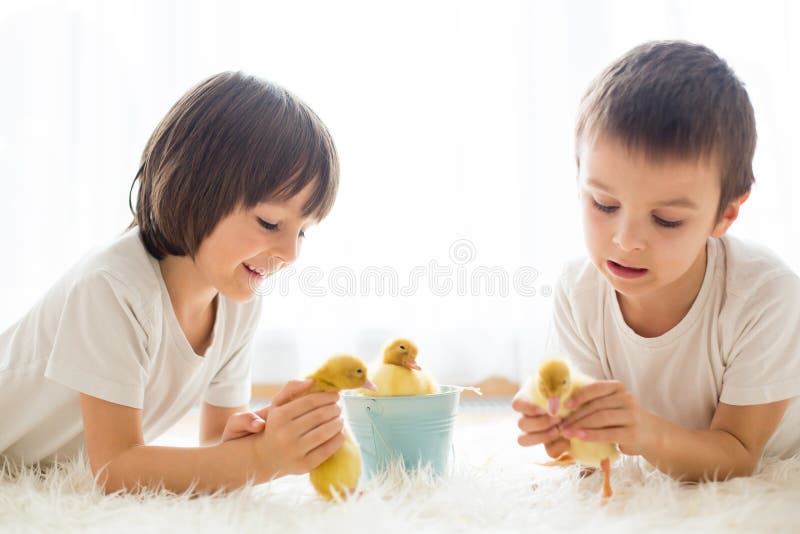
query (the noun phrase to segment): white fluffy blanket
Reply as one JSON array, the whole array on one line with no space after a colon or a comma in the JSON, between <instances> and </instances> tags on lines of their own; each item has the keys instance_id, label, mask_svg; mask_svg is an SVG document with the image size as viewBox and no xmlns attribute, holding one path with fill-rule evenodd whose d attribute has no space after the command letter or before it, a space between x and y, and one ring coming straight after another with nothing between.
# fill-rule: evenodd
<instances>
[{"instance_id":1,"label":"white fluffy blanket","mask_svg":"<svg viewBox=\"0 0 800 534\"><path fill-rule=\"evenodd\" d=\"M612 481L616 495L604 506L600 506L600 475L579 478L577 468L542 467L536 463L545 459L541 448L523 449L515 444L516 430L507 414L499 419L487 418L479 424L458 427L456 441L457 461L453 475L437 482L422 474L409 477L399 471L365 484L363 495L341 503L325 503L315 496L306 477L290 477L230 494L193 498L165 494L104 496L94 489L91 475L84 461L71 462L43 476L30 471L13 474L6 472L0 478L0 531L7 532L236 532L377 532L381 534L423 532L547 532L567 530L575 532L711 532L715 531L778 532L800 532L800 459L766 462L756 476L719 483L681 485L634 458L626 458L613 470Z\"/></svg>"}]
</instances>

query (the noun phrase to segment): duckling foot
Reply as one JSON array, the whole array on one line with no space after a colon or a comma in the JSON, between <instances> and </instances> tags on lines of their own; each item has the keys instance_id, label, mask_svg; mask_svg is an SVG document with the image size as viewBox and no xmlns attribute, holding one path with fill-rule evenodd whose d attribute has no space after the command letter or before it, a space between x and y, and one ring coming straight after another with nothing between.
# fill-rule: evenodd
<instances>
[{"instance_id":1,"label":"duckling foot","mask_svg":"<svg viewBox=\"0 0 800 534\"><path fill-rule=\"evenodd\" d=\"M604 505L606 502L613 494L610 483L610 462L608 458L601 460L601 468L604 474L602 494L602 504Z\"/></svg>"}]
</instances>

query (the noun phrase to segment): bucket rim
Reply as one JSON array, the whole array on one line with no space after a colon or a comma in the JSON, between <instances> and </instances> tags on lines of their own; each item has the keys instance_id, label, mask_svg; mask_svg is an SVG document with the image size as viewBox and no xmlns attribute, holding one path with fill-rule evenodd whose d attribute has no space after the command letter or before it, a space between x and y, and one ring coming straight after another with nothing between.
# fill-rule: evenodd
<instances>
[{"instance_id":1,"label":"bucket rim","mask_svg":"<svg viewBox=\"0 0 800 534\"><path fill-rule=\"evenodd\" d=\"M463 391L470 388L464 386L448 385L439 384L439 388L443 390L438 393L419 395L393 396L376 396L364 395L354 390L344 390L340 392L341 397L358 398L373 400L378 400L391 402L397 400L420 399L459 395ZM448 390L444 392L444 388L448 388Z\"/></svg>"}]
</instances>

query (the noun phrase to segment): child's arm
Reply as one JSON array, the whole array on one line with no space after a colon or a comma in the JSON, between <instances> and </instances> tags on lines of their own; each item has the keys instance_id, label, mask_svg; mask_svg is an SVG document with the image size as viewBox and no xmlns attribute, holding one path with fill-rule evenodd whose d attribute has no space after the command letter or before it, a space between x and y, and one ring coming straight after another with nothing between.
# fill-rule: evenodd
<instances>
[{"instance_id":1,"label":"child's arm","mask_svg":"<svg viewBox=\"0 0 800 534\"><path fill-rule=\"evenodd\" d=\"M153 489L162 486L174 492L183 492L189 489L199 492L236 489L251 481L259 483L284 475L305 473L317 466L340 447L344 439L341 432L343 425L336 401L339 395L327 393L311 394L289 402L287 400L307 388L304 382L292 382L280 392L268 414L268 431L206 447L186 448L145 446L141 430L141 411L81 394L81 403L87 447L92 470L97 476L97 483L107 492L135 489L140 486Z\"/></svg>"},{"instance_id":2,"label":"child's arm","mask_svg":"<svg viewBox=\"0 0 800 534\"><path fill-rule=\"evenodd\" d=\"M749 406L736 406L720 403L708 430L689 430L644 410L622 383L615 381L602 381L585 386L569 400L566 407L577 406L576 410L565 418L562 430L565 436L600 442L617 442L624 453L642 455L657 468L675 478L694 481L706 478L717 479L751 475L761 456L764 446L779 424L788 405L788 400Z\"/></svg>"}]
</instances>

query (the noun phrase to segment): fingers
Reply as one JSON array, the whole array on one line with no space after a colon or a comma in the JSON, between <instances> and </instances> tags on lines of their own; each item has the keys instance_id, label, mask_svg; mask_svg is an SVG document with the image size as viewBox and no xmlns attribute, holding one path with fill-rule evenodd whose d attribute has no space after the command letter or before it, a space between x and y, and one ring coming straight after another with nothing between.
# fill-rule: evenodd
<instances>
[{"instance_id":1,"label":"fingers","mask_svg":"<svg viewBox=\"0 0 800 534\"><path fill-rule=\"evenodd\" d=\"M308 390L313 383L313 379L300 380L291 380L284 386L272 400L272 406L281 406L287 403L300 394Z\"/></svg>"},{"instance_id":2,"label":"fingers","mask_svg":"<svg viewBox=\"0 0 800 534\"><path fill-rule=\"evenodd\" d=\"M343 438L342 433L344 426L340 408L336 403L320 406L294 419L287 418L285 412L294 402L270 410L266 429L261 435L260 445L264 452L262 457L278 466L277 472L284 474L295 474L306 473L321 463L341 446Z\"/></svg>"},{"instance_id":3,"label":"fingers","mask_svg":"<svg viewBox=\"0 0 800 534\"><path fill-rule=\"evenodd\" d=\"M288 421L295 420L319 408L327 406L335 406L339 399L339 393L313 393L291 401L277 408L283 418Z\"/></svg>"},{"instance_id":4,"label":"fingers","mask_svg":"<svg viewBox=\"0 0 800 534\"><path fill-rule=\"evenodd\" d=\"M559 434L558 428L554 427L549 430L541 432L521 434L517 440L520 445L526 447L548 442L556 438Z\"/></svg>"},{"instance_id":5,"label":"fingers","mask_svg":"<svg viewBox=\"0 0 800 534\"><path fill-rule=\"evenodd\" d=\"M599 381L586 385L580 389L567 400L565 407L569 409L575 408L592 401L597 398L604 397L625 390L624 385L618 381Z\"/></svg>"},{"instance_id":6,"label":"fingers","mask_svg":"<svg viewBox=\"0 0 800 534\"><path fill-rule=\"evenodd\" d=\"M315 448L308 453L305 458L305 463L309 471L317 467L326 460L340 448L345 441L345 437L343 433L339 432L334 437Z\"/></svg>"},{"instance_id":7,"label":"fingers","mask_svg":"<svg viewBox=\"0 0 800 534\"><path fill-rule=\"evenodd\" d=\"M558 425L561 421L559 417L547 415L541 415L532 417L524 416L519 419L518 424L519 429L526 433L533 433L546 431Z\"/></svg>"},{"instance_id":8,"label":"fingers","mask_svg":"<svg viewBox=\"0 0 800 534\"><path fill-rule=\"evenodd\" d=\"M560 422L560 418L547 415L542 415L533 417L525 416L521 417L518 422L518 426L524 433L518 437L518 443L522 446L530 446L551 441L559 435L558 423Z\"/></svg>"},{"instance_id":9,"label":"fingers","mask_svg":"<svg viewBox=\"0 0 800 534\"><path fill-rule=\"evenodd\" d=\"M317 427L334 419L341 419L341 408L336 404L330 404L315 409L294 420L290 423L292 430L300 438Z\"/></svg>"},{"instance_id":10,"label":"fingers","mask_svg":"<svg viewBox=\"0 0 800 534\"><path fill-rule=\"evenodd\" d=\"M233 415L229 418L225 426L221 440L226 441L239 438L251 434L260 432L264 429L265 421L259 416L252 412L241 412Z\"/></svg>"},{"instance_id":11,"label":"fingers","mask_svg":"<svg viewBox=\"0 0 800 534\"><path fill-rule=\"evenodd\" d=\"M584 434L589 430L593 430L617 427L626 427L632 424L633 420L629 412L622 410L604 410L590 415L582 419L571 425L562 425L561 430L564 435L570 437L576 437L580 439L585 439Z\"/></svg>"},{"instance_id":12,"label":"fingers","mask_svg":"<svg viewBox=\"0 0 800 534\"><path fill-rule=\"evenodd\" d=\"M265 420L258 415L252 412L248 412L243 415L242 419L246 429L252 432L256 432L262 430L265 424Z\"/></svg>"},{"instance_id":13,"label":"fingers","mask_svg":"<svg viewBox=\"0 0 800 534\"><path fill-rule=\"evenodd\" d=\"M624 403L622 399L617 394L596 399L584 404L564 418L564 424L568 425L572 425L590 415L599 411L622 408Z\"/></svg>"},{"instance_id":14,"label":"fingers","mask_svg":"<svg viewBox=\"0 0 800 534\"><path fill-rule=\"evenodd\" d=\"M546 414L546 411L532 403L520 397L515 397L512 402L512 408L516 411L521 413L527 416L537 416Z\"/></svg>"},{"instance_id":15,"label":"fingers","mask_svg":"<svg viewBox=\"0 0 800 534\"><path fill-rule=\"evenodd\" d=\"M308 453L330 440L343 431L344 427L344 423L342 419L337 417L316 427L301 437L298 444L301 450Z\"/></svg>"},{"instance_id":16,"label":"fingers","mask_svg":"<svg viewBox=\"0 0 800 534\"><path fill-rule=\"evenodd\" d=\"M253 412L254 413L263 419L266 420L271 407L271 405L267 405Z\"/></svg>"},{"instance_id":17,"label":"fingers","mask_svg":"<svg viewBox=\"0 0 800 534\"><path fill-rule=\"evenodd\" d=\"M611 427L607 428L588 430L580 430L580 436L574 436L584 441L591 442L620 443L624 441L624 434L627 430L623 427Z\"/></svg>"},{"instance_id":18,"label":"fingers","mask_svg":"<svg viewBox=\"0 0 800 534\"><path fill-rule=\"evenodd\" d=\"M339 393L313 393L288 401L281 405L277 405L274 403L268 407L262 408L258 413L265 413L271 423L280 426L302 417L306 414L324 406L336 405L339 399Z\"/></svg>"}]
</instances>

